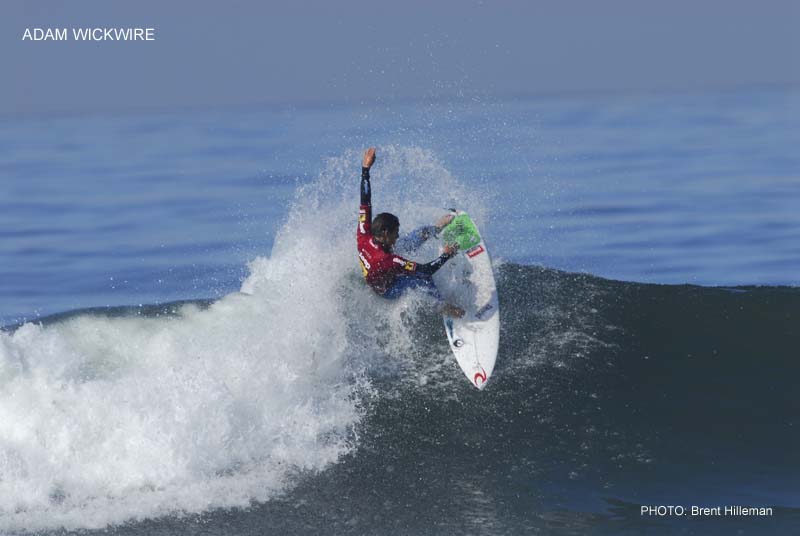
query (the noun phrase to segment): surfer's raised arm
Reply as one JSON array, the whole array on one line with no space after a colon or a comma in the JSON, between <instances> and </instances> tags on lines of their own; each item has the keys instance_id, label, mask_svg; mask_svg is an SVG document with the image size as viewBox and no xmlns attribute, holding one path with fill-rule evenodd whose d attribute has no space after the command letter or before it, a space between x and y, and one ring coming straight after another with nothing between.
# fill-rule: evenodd
<instances>
[{"instance_id":1,"label":"surfer's raised arm","mask_svg":"<svg viewBox=\"0 0 800 536\"><path fill-rule=\"evenodd\" d=\"M362 162L362 167L360 191L360 204L357 235L367 237L371 235L371 223L372 219L371 212L371 190L369 170L375 161L375 148L370 148L365 151Z\"/></svg>"},{"instance_id":2,"label":"surfer's raised arm","mask_svg":"<svg viewBox=\"0 0 800 536\"><path fill-rule=\"evenodd\" d=\"M369 170L375 161L376 148L372 147L365 151L362 162L361 186L360 190L361 194L361 205L371 205L371 191Z\"/></svg>"}]
</instances>

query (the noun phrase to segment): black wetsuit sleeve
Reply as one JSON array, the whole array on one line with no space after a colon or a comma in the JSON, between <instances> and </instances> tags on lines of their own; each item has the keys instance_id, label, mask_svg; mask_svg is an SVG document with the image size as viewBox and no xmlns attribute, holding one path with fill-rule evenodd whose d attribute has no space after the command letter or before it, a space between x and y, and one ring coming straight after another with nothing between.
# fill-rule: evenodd
<instances>
[{"instance_id":1,"label":"black wetsuit sleeve","mask_svg":"<svg viewBox=\"0 0 800 536\"><path fill-rule=\"evenodd\" d=\"M427 276L431 276L443 266L447 260L449 260L454 254L443 253L440 257L428 263L424 264L417 264L415 272Z\"/></svg>"},{"instance_id":2,"label":"black wetsuit sleeve","mask_svg":"<svg viewBox=\"0 0 800 536\"><path fill-rule=\"evenodd\" d=\"M361 199L359 204L366 206L371 206L371 190L369 168L362 167L360 194Z\"/></svg>"}]
</instances>

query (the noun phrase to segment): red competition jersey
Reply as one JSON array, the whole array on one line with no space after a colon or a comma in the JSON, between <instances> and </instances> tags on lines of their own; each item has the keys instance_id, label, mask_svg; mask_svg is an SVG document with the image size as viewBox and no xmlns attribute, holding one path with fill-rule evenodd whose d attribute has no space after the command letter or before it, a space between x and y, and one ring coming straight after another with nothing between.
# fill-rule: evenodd
<instances>
[{"instance_id":1,"label":"red competition jersey","mask_svg":"<svg viewBox=\"0 0 800 536\"><path fill-rule=\"evenodd\" d=\"M386 252L375 240L371 232L371 204L361 204L359 212L357 234L357 244L359 260L363 274L368 284L379 294L384 294L394 281L399 274L416 275L417 264L398 255Z\"/></svg>"}]
</instances>

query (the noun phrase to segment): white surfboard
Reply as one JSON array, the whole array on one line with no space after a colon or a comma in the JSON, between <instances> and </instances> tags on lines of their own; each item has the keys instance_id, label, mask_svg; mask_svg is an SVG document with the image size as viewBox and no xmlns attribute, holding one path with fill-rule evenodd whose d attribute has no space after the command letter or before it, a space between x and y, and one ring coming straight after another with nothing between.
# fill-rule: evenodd
<instances>
[{"instance_id":1,"label":"white surfboard","mask_svg":"<svg viewBox=\"0 0 800 536\"><path fill-rule=\"evenodd\" d=\"M441 233L446 242L458 241L461 247L459 253L434 274L434 280L444 300L463 309L466 315L459 319L443 315L447 338L458 363L469 381L479 389L483 389L492 373L498 353L500 322L497 290L487 246L480 236L477 228L466 213L458 212L453 222Z\"/></svg>"}]
</instances>

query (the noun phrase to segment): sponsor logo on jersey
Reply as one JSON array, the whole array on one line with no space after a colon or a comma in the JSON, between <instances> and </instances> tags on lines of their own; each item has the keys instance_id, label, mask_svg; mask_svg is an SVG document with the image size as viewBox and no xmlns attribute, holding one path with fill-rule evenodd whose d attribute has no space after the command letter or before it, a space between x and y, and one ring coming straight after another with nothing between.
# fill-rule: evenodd
<instances>
[{"instance_id":1,"label":"sponsor logo on jersey","mask_svg":"<svg viewBox=\"0 0 800 536\"><path fill-rule=\"evenodd\" d=\"M398 257L393 258L393 262L402 266L404 270L409 271L414 271L416 267L416 263L411 261L407 261Z\"/></svg>"},{"instance_id":2,"label":"sponsor logo on jersey","mask_svg":"<svg viewBox=\"0 0 800 536\"><path fill-rule=\"evenodd\" d=\"M362 210L359 210L359 217L358 219L359 223L358 227L361 234L366 234L365 224L367 219L366 215L366 211L364 209L360 209Z\"/></svg>"},{"instance_id":3,"label":"sponsor logo on jersey","mask_svg":"<svg viewBox=\"0 0 800 536\"><path fill-rule=\"evenodd\" d=\"M482 245L478 243L478 245L466 251L466 255L471 258L472 258L484 252L485 251Z\"/></svg>"},{"instance_id":4,"label":"sponsor logo on jersey","mask_svg":"<svg viewBox=\"0 0 800 536\"><path fill-rule=\"evenodd\" d=\"M362 253L363 252L359 252L358 257L359 255L359 260L361 265L363 276L366 277L371 267L370 263Z\"/></svg>"}]
</instances>

